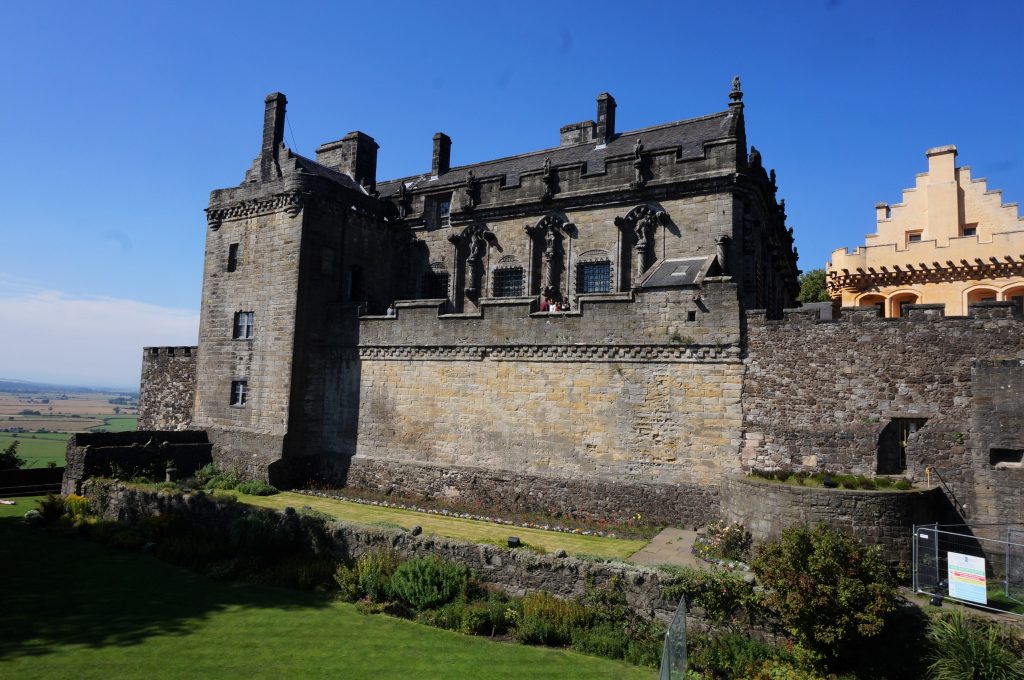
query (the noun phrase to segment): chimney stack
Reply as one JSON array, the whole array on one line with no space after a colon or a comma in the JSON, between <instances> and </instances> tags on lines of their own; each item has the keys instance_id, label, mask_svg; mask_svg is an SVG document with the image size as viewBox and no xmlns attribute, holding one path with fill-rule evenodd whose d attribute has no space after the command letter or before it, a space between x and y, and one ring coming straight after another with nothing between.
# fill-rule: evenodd
<instances>
[{"instance_id":1,"label":"chimney stack","mask_svg":"<svg viewBox=\"0 0 1024 680\"><path fill-rule=\"evenodd\" d=\"M602 93L597 98L597 112L596 135L598 144L607 144L615 134L615 117L616 103L613 97L607 93Z\"/></svg>"},{"instance_id":2,"label":"chimney stack","mask_svg":"<svg viewBox=\"0 0 1024 680\"><path fill-rule=\"evenodd\" d=\"M377 153L379 146L371 136L359 131L352 131L340 140L323 144L316 149L316 160L320 164L351 176L371 193L375 192Z\"/></svg>"},{"instance_id":3,"label":"chimney stack","mask_svg":"<svg viewBox=\"0 0 1024 680\"><path fill-rule=\"evenodd\" d=\"M450 162L451 138L444 133L438 132L433 137L433 143L432 166L431 177L436 178L448 172L450 168Z\"/></svg>"},{"instance_id":4,"label":"chimney stack","mask_svg":"<svg viewBox=\"0 0 1024 680\"><path fill-rule=\"evenodd\" d=\"M280 171L278 163L278 150L283 146L286 105L287 101L284 94L277 92L268 95L265 100L265 110L261 154L261 180L267 180L280 176Z\"/></svg>"}]
</instances>

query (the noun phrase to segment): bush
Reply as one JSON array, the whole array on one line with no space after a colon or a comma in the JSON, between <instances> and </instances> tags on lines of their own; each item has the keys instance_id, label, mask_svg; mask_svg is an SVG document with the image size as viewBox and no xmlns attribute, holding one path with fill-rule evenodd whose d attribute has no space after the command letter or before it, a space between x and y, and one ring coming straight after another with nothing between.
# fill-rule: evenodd
<instances>
[{"instance_id":1,"label":"bush","mask_svg":"<svg viewBox=\"0 0 1024 680\"><path fill-rule=\"evenodd\" d=\"M894 485L894 487L899 490L904 491L911 490L912 486L911 482L905 479L897 481Z\"/></svg>"},{"instance_id":2,"label":"bush","mask_svg":"<svg viewBox=\"0 0 1024 680\"><path fill-rule=\"evenodd\" d=\"M398 555L392 550L385 548L377 548L365 554L359 558L356 564L360 589L372 602L381 603L389 601L391 597L391 580L400 563Z\"/></svg>"},{"instance_id":3,"label":"bush","mask_svg":"<svg viewBox=\"0 0 1024 680\"><path fill-rule=\"evenodd\" d=\"M339 591L338 594L339 598L347 602L354 602L365 596L359 580L359 574L357 566L349 566L342 564L337 567L333 577Z\"/></svg>"},{"instance_id":4,"label":"bush","mask_svg":"<svg viewBox=\"0 0 1024 680\"><path fill-rule=\"evenodd\" d=\"M881 489L885 489L890 488L893 484L892 479L887 477L878 477L874 479L874 481L877 487Z\"/></svg>"},{"instance_id":5,"label":"bush","mask_svg":"<svg viewBox=\"0 0 1024 680\"><path fill-rule=\"evenodd\" d=\"M841 656L860 640L877 636L897 606L896 579L884 560L878 547L867 548L852 536L818 525L812 529L797 527L785 531L779 540L762 546L751 566L766 591L763 597L764 608L776 616L788 633L809 650L834 658Z\"/></svg>"},{"instance_id":6,"label":"bush","mask_svg":"<svg viewBox=\"0 0 1024 680\"><path fill-rule=\"evenodd\" d=\"M877 488L876 482L873 479L863 476L858 479L860 488L866 490L873 490Z\"/></svg>"},{"instance_id":7,"label":"bush","mask_svg":"<svg viewBox=\"0 0 1024 680\"><path fill-rule=\"evenodd\" d=\"M776 478L781 482L785 482L793 475L792 471L788 470L778 470L775 474Z\"/></svg>"},{"instance_id":8,"label":"bush","mask_svg":"<svg viewBox=\"0 0 1024 680\"><path fill-rule=\"evenodd\" d=\"M580 603L557 598L544 592L526 594L522 601L522 615L516 625L515 636L521 643L554 646L564 646L571 643L574 630L587 627L590 620L590 611Z\"/></svg>"},{"instance_id":9,"label":"bush","mask_svg":"<svg viewBox=\"0 0 1024 680\"><path fill-rule=\"evenodd\" d=\"M212 479L220 474L220 469L212 462L198 469L193 476L198 486L204 486Z\"/></svg>"},{"instance_id":10,"label":"bush","mask_svg":"<svg viewBox=\"0 0 1024 680\"><path fill-rule=\"evenodd\" d=\"M91 513L91 508L89 499L79 495L74 494L70 494L64 498L64 511L67 517L74 522L78 522L88 517Z\"/></svg>"},{"instance_id":11,"label":"bush","mask_svg":"<svg viewBox=\"0 0 1024 680\"><path fill-rule=\"evenodd\" d=\"M846 489L856 489L858 486L858 481L856 477L852 475L843 475L837 479L842 487Z\"/></svg>"},{"instance_id":12,"label":"bush","mask_svg":"<svg viewBox=\"0 0 1024 680\"><path fill-rule=\"evenodd\" d=\"M1024 677L1024 665L1008 648L1009 634L1002 631L996 624L965 616L961 610L954 610L949 614L941 617L933 622L929 629L928 638L932 646L929 656L930 664L928 668L929 676L935 680L1019 680Z\"/></svg>"},{"instance_id":13,"label":"bush","mask_svg":"<svg viewBox=\"0 0 1024 680\"><path fill-rule=\"evenodd\" d=\"M737 561L744 561L749 558L749 554L752 543L752 536L745 528L743 524L720 521L708 526L706 541L711 550L708 556Z\"/></svg>"},{"instance_id":14,"label":"bush","mask_svg":"<svg viewBox=\"0 0 1024 680\"><path fill-rule=\"evenodd\" d=\"M465 593L468 581L468 571L465 566L446 562L432 556L430 557L412 559L398 566L391 580L391 587L393 594L417 611L434 608L449 603L458 596Z\"/></svg>"},{"instance_id":15,"label":"bush","mask_svg":"<svg viewBox=\"0 0 1024 680\"><path fill-rule=\"evenodd\" d=\"M572 647L578 651L588 654L615 659L621 659L625 657L628 650L630 641L622 627L609 623L603 623L589 628L580 628L572 633Z\"/></svg>"},{"instance_id":16,"label":"bush","mask_svg":"<svg viewBox=\"0 0 1024 680\"><path fill-rule=\"evenodd\" d=\"M242 481L236 471L232 470L225 472L220 472L208 480L205 486L207 489L214 490L218 489L225 490L234 490Z\"/></svg>"},{"instance_id":17,"label":"bush","mask_svg":"<svg viewBox=\"0 0 1024 680\"><path fill-rule=\"evenodd\" d=\"M245 494L259 496L268 496L278 494L279 490L275 487L265 482L257 480L238 483L234 488L238 491Z\"/></svg>"},{"instance_id":18,"label":"bush","mask_svg":"<svg viewBox=\"0 0 1024 680\"><path fill-rule=\"evenodd\" d=\"M50 493L44 499L37 501L39 505L39 511L42 517L42 523L47 524L60 520L65 514L65 499L61 496Z\"/></svg>"},{"instance_id":19,"label":"bush","mask_svg":"<svg viewBox=\"0 0 1024 680\"><path fill-rule=\"evenodd\" d=\"M717 623L724 623L734 620L745 610L756 609L760 603L752 584L745 581L741 575L727 571L695 569L688 567L680 567L672 571L677 575L675 581L662 590L663 598L677 603L681 596L685 596L688 609L694 606L702 608L708 618Z\"/></svg>"},{"instance_id":20,"label":"bush","mask_svg":"<svg viewBox=\"0 0 1024 680\"><path fill-rule=\"evenodd\" d=\"M751 678L770 661L795 662L793 655L782 649L737 633L726 633L715 636L697 636L689 642L689 660L692 667L716 677L735 678ZM805 678L805 675L799 675L798 678Z\"/></svg>"}]
</instances>

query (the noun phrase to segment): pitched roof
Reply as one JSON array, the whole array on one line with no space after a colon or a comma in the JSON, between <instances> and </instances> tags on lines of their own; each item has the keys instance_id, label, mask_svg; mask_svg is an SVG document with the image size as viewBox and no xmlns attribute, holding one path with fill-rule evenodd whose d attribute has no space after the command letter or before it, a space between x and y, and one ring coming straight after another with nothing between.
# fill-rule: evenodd
<instances>
[{"instance_id":1,"label":"pitched roof","mask_svg":"<svg viewBox=\"0 0 1024 680\"><path fill-rule=\"evenodd\" d=\"M603 171L606 158L630 155L637 138L641 139L645 152L679 147L682 158L703 156L703 145L707 142L728 137L734 134L734 112L730 110L709 115L626 132L617 135L604 146L594 141L546 149L494 160L452 168L446 173L435 179L430 179L430 172L393 180L378 182L377 189L383 197L397 192L399 182L405 182L408 188L436 188L456 186L464 183L470 170L478 180L490 177L504 176L507 184L516 184L520 175L533 171L540 171L549 158L553 167L585 163L587 172Z\"/></svg>"}]
</instances>

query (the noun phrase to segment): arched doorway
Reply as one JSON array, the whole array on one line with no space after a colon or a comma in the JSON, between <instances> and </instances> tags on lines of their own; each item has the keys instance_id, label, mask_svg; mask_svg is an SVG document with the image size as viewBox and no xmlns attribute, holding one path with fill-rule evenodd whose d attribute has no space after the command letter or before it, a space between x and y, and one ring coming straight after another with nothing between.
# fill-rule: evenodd
<instances>
[{"instance_id":1,"label":"arched doorway","mask_svg":"<svg viewBox=\"0 0 1024 680\"><path fill-rule=\"evenodd\" d=\"M884 316L885 302L884 296L877 294L867 294L860 297L857 301L857 307L864 308L877 308L879 316Z\"/></svg>"},{"instance_id":2,"label":"arched doorway","mask_svg":"<svg viewBox=\"0 0 1024 680\"><path fill-rule=\"evenodd\" d=\"M904 316L904 309L906 305L917 304L920 298L917 294L908 292L894 295L889 299L889 317L896 318Z\"/></svg>"},{"instance_id":3,"label":"arched doorway","mask_svg":"<svg viewBox=\"0 0 1024 680\"><path fill-rule=\"evenodd\" d=\"M1024 285L1016 286L1003 291L1002 296L1002 300L1013 302L1017 313L1020 314L1024 314Z\"/></svg>"}]
</instances>

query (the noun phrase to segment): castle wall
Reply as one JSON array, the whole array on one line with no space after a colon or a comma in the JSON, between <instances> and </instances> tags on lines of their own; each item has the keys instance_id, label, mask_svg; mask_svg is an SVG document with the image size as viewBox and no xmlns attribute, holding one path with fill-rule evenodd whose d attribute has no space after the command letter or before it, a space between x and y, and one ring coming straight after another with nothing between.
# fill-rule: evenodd
<instances>
[{"instance_id":1,"label":"castle wall","mask_svg":"<svg viewBox=\"0 0 1024 680\"><path fill-rule=\"evenodd\" d=\"M990 473L1008 477L1018 472L991 469L987 443L994 433L1024 449L1019 412L1019 379L1000 367L1000 379L979 381L976 361L1024 358L1024 325L1009 303L990 303L973 306L971 317L943 317L941 307L927 306L911 307L907 319L880 319L870 310L844 310L841 321L817 321L816 313L788 312L784 321L768 321L755 312L747 315L747 353L743 388L744 432L741 456L744 467L822 470L840 473L873 474L877 468L879 451L897 418L927 419L924 427L909 437L906 447L906 475L923 484L928 466L946 482L955 501L965 506L970 520L1008 521L1020 511L995 508L994 501L983 501L997 488L983 481ZM1009 379L1010 389L995 387L1003 377ZM995 400L1005 405L993 409Z\"/></svg>"},{"instance_id":2,"label":"castle wall","mask_svg":"<svg viewBox=\"0 0 1024 680\"><path fill-rule=\"evenodd\" d=\"M196 380L196 347L145 347L143 351L142 372L139 397L139 417L137 430L187 430L192 423Z\"/></svg>"}]
</instances>

